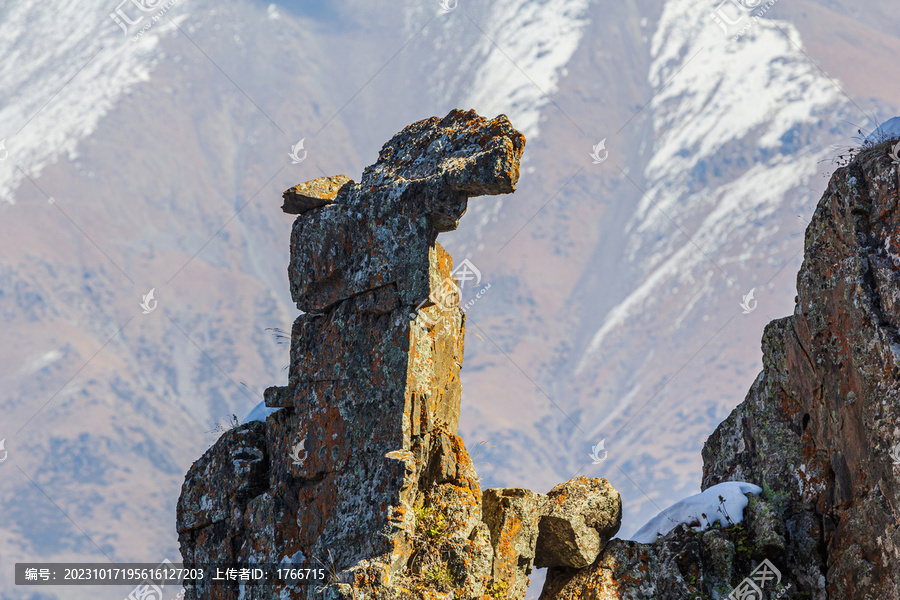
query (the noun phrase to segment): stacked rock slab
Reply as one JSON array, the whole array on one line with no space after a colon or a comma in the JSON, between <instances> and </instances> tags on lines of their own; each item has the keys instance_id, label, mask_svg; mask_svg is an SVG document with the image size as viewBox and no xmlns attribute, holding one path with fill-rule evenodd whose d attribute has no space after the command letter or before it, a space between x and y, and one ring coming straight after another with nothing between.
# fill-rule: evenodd
<instances>
[{"instance_id":1,"label":"stacked rock slab","mask_svg":"<svg viewBox=\"0 0 900 600\"><path fill-rule=\"evenodd\" d=\"M177 527L185 564L243 562L291 564L326 568L329 580L320 586L217 586L207 581L188 589L187 599L252 599L523 598L548 497L525 490L487 490L483 498L477 476L457 430L461 393L459 374L463 358L464 313L445 296L452 273L452 260L436 241L437 233L455 229L470 196L513 192L525 141L504 116L489 120L456 109L442 119L432 118L410 125L388 142L357 184L344 175L313 180L285 191L283 211L298 215L292 229L289 278L292 297L302 313L292 327L288 385L265 390L266 406L281 408L262 422L249 423L226 433L188 472L179 503ZM618 494L603 480L585 482L617 510ZM596 541L584 551L599 552ZM619 512L605 520L618 524Z\"/></svg>"},{"instance_id":2,"label":"stacked rock slab","mask_svg":"<svg viewBox=\"0 0 900 600\"><path fill-rule=\"evenodd\" d=\"M748 481L764 488L760 498L751 497L743 525L700 532L681 526L650 545L613 539L589 569L550 569L542 600L726 598L766 559L779 571L780 583L769 580L764 597L815 600L900 599L900 197L898 193L900 169L891 155L896 140L862 149L852 162L834 173L806 231L804 261L797 278L797 297L793 315L769 323L762 338L763 368L745 399L708 439L704 447L703 489L725 481Z\"/></svg>"}]
</instances>

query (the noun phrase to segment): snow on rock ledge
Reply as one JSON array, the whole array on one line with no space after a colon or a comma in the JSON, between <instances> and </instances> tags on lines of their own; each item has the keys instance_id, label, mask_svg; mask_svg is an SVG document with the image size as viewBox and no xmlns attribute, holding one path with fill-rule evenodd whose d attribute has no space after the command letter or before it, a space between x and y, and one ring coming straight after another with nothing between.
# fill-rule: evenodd
<instances>
[{"instance_id":1,"label":"snow on rock ledge","mask_svg":"<svg viewBox=\"0 0 900 600\"><path fill-rule=\"evenodd\" d=\"M743 512L749 502L747 494L759 495L763 490L755 484L743 482L726 482L711 487L700 493L684 499L664 510L638 530L630 539L640 543L652 543L660 536L664 536L682 522L697 531L704 531L717 522L723 526L741 523L743 519Z\"/></svg>"}]
</instances>

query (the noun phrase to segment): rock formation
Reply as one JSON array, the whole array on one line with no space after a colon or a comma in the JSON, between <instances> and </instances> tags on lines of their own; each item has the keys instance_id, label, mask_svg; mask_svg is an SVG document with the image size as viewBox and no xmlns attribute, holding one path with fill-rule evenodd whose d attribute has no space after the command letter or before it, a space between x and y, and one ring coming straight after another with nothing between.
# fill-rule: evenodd
<instances>
[{"instance_id":1,"label":"rock formation","mask_svg":"<svg viewBox=\"0 0 900 600\"><path fill-rule=\"evenodd\" d=\"M458 432L465 315L460 311L451 258L436 241L438 232L455 230L471 196L514 192L525 139L503 115L488 121L471 112L454 110L443 119L431 118L410 125L384 145L375 164L365 169L359 184L344 176L321 178L285 191L283 211L297 216L292 229L289 279L292 298L302 312L293 324L288 385L265 390L265 406L281 408L264 421L248 423L226 433L189 469L178 505L177 526L184 564L247 563L283 564L326 569L326 580L303 586L284 581L259 587L200 580L187 587L187 599L254 599L523 598L532 565L580 567L590 564L621 524L621 501L607 480L576 478L545 495L522 489L483 490Z\"/></svg>"},{"instance_id":2,"label":"rock formation","mask_svg":"<svg viewBox=\"0 0 900 600\"><path fill-rule=\"evenodd\" d=\"M764 367L744 400L709 438L703 449L703 489L724 481L748 481L764 488L760 498L751 497L744 524L698 532L682 525L650 545L613 539L590 567L579 569L560 567L550 568L542 600L597 599L780 598L848 600L900 598L900 198L897 193L900 168L889 155L893 142L864 147L850 164L836 171L806 231L804 262L798 275L795 313L767 325L762 341Z\"/></svg>"},{"instance_id":3,"label":"rock formation","mask_svg":"<svg viewBox=\"0 0 900 600\"><path fill-rule=\"evenodd\" d=\"M359 184L344 176L317 179L284 192L284 212L297 215L291 238L290 289L301 314L293 325L288 386L266 389L266 406L281 408L266 419L229 430L188 472L178 507L178 531L185 563L275 563L327 569L327 577L314 585L274 584L252 587L201 581L188 588L187 599L323 598L328 599L523 598L533 566L549 567L542 600L604 599L657 600L742 598L847 599L900 598L900 168L890 157L891 143L869 145L833 176L807 230L794 315L771 322L763 334L764 367L745 399L709 438L703 450L703 490L725 481L746 481L763 488L759 496L750 494L742 523L717 524L702 532L682 523L650 544L613 539L621 520L621 498L606 480L578 477L543 494L519 488L482 490L458 429L465 316L460 309L451 260L436 241L437 233L455 229L470 196L513 192L525 139L501 116L488 121L470 112L455 111L410 125L386 144Z\"/></svg>"}]
</instances>

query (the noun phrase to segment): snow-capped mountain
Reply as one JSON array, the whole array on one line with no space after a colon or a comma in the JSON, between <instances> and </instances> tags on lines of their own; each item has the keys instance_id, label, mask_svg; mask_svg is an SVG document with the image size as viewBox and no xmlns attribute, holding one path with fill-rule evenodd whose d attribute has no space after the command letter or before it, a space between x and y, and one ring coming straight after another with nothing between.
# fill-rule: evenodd
<instances>
[{"instance_id":1,"label":"snow-capped mountain","mask_svg":"<svg viewBox=\"0 0 900 600\"><path fill-rule=\"evenodd\" d=\"M249 413L266 386L284 384L288 350L266 329L288 330L297 313L288 293L286 273L290 218L280 212L281 191L304 180L341 173L357 178L386 139L415 120L470 106L488 117L503 111L529 139L516 195L473 199L460 228L439 240L459 261L469 257L492 287L468 312L462 430L485 486L522 486L542 491L579 473L607 478L623 493L626 536L662 508L699 490L701 443L742 397L759 369L759 340L764 323L790 311L804 228L840 146L876 118L896 114L891 79L859 76L888 72L890 58L900 47L900 18L870 2L781 0L758 19L727 6L733 27L725 33L712 16L719 3L675 0L616 3L582 0L375 3L358 1L265 3L189 1L105 3L50 6L28 0L0 5L0 81L0 212L0 308L5 336L0 351L2 429L8 459L0 464L5 524L0 530L0 562L178 560L173 510L186 469L217 438L216 426ZM14 589L10 573L0 571L0 598L122 598L121 587ZM858 46L867 48L873 63L843 59ZM295 165L288 153L302 139L309 156ZM603 439L609 456L595 465L590 449ZM139 305L154 288L154 310ZM125 31L111 15L127 15Z\"/></svg>"},{"instance_id":2,"label":"snow-capped mountain","mask_svg":"<svg viewBox=\"0 0 900 600\"><path fill-rule=\"evenodd\" d=\"M652 117L652 134L640 159L640 172L622 172L625 181L640 193L619 237L621 255L613 270L588 274L600 286L625 271L632 280L608 308L596 315L586 315L579 330L592 332L571 353L574 365L567 394L591 396L586 441L609 437L608 445L624 471L657 473L637 486L655 500L654 492L684 486L679 464L688 459L683 450L698 451L706 430L724 415L739 391L748 385L757 366L745 361L756 353L760 322L748 314L758 306L765 322L789 310L805 221L818 199L823 167L836 154L833 146L849 128L845 122L864 118L836 84L805 55L801 38L789 22L777 19L749 20L740 39L724 35L706 12L689 2L667 2L650 42L649 82L654 96L645 109ZM743 310L741 298L755 289L755 299ZM730 396L720 394L721 388L733 390ZM748 329L742 319L757 325Z\"/></svg>"},{"instance_id":3,"label":"snow-capped mountain","mask_svg":"<svg viewBox=\"0 0 900 600\"><path fill-rule=\"evenodd\" d=\"M0 78L4 83L0 93L4 100L0 108L0 132L9 156L0 163L0 200L9 203L15 202L15 191L25 177L38 177L46 166L61 159L75 160L78 155L78 144L96 132L98 123L137 84L150 81L150 74L157 62L156 52L161 38L170 35L178 21L163 19L145 32L136 43L122 43L123 33L108 16L110 9L107 2L92 0L86 2L51 5L34 2L13 3L2 7L0 23L0 51L6 59L0 66ZM130 17L141 25L151 20L132 8Z\"/></svg>"}]
</instances>

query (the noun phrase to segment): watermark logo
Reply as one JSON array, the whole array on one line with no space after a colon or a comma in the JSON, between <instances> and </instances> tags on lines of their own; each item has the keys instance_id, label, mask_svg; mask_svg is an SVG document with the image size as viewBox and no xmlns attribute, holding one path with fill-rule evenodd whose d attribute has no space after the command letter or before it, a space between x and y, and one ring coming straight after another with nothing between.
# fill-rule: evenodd
<instances>
[{"instance_id":1,"label":"watermark logo","mask_svg":"<svg viewBox=\"0 0 900 600\"><path fill-rule=\"evenodd\" d=\"M150 314L157 307L158 303L154 298L155 288L152 288L148 294L142 296L142 301L140 305L143 310L143 314Z\"/></svg>"},{"instance_id":2,"label":"watermark logo","mask_svg":"<svg viewBox=\"0 0 900 600\"><path fill-rule=\"evenodd\" d=\"M763 597L763 590L768 582L774 580L774 585L777 585L781 582L782 576L780 572L768 559L764 559L761 564L728 595L728 600L761 600ZM793 585L789 584L772 597L779 600Z\"/></svg>"},{"instance_id":3,"label":"watermark logo","mask_svg":"<svg viewBox=\"0 0 900 600\"><path fill-rule=\"evenodd\" d=\"M8 456L8 451L5 450L5 444L6 438L2 439L4 440L0 440L0 451L2 451L2 457L0 457L0 464L1 464L7 460Z\"/></svg>"},{"instance_id":4,"label":"watermark logo","mask_svg":"<svg viewBox=\"0 0 900 600\"><path fill-rule=\"evenodd\" d=\"M726 35L728 35L728 27L740 24L747 15L743 13L749 13L753 7L746 7L746 3L739 0L723 0L713 11L711 15L715 23L721 27ZM738 9L737 12L733 11L726 11L723 7L730 4Z\"/></svg>"},{"instance_id":5,"label":"watermark logo","mask_svg":"<svg viewBox=\"0 0 900 600\"><path fill-rule=\"evenodd\" d=\"M592 464L599 464L606 460L608 453L604 447L605 442L605 438L592 447L592 451L589 455L592 460ZM602 452L602 457L600 456L600 452Z\"/></svg>"},{"instance_id":6,"label":"watermark logo","mask_svg":"<svg viewBox=\"0 0 900 600\"><path fill-rule=\"evenodd\" d=\"M6 138L5 138L1 140L0 141L0 161L2 161L9 157L8 151L7 151L5 146Z\"/></svg>"},{"instance_id":7,"label":"watermark logo","mask_svg":"<svg viewBox=\"0 0 900 600\"><path fill-rule=\"evenodd\" d=\"M453 279L447 278L441 282L440 287L431 294L430 298L435 305L439 308L442 313L450 310L459 305L461 294L461 288Z\"/></svg>"},{"instance_id":8,"label":"watermark logo","mask_svg":"<svg viewBox=\"0 0 900 600\"><path fill-rule=\"evenodd\" d=\"M123 11L123 6L130 3L137 7L137 9L143 12L150 12L154 10L161 0L158 0L152 4L146 0L122 0L114 12L109 15L118 26L122 28L124 34L123 38L128 36L128 25L136 25L142 21L145 16L141 15L135 20L133 20Z\"/></svg>"},{"instance_id":9,"label":"watermark logo","mask_svg":"<svg viewBox=\"0 0 900 600\"><path fill-rule=\"evenodd\" d=\"M146 580L134 588L124 600L164 600L164 594L163 589L166 584L156 584L149 580ZM149 570L158 572L161 570L164 572L174 567L172 562L166 558L155 568ZM185 594L185 590L183 586L175 597L175 600L182 600Z\"/></svg>"},{"instance_id":10,"label":"watermark logo","mask_svg":"<svg viewBox=\"0 0 900 600\"><path fill-rule=\"evenodd\" d=\"M892 159L892 163L896 165L900 165L900 140L892 148L891 153L888 154ZM0 148L2 148L2 141L0 141Z\"/></svg>"},{"instance_id":11,"label":"watermark logo","mask_svg":"<svg viewBox=\"0 0 900 600\"><path fill-rule=\"evenodd\" d=\"M471 287L476 287L481 283L482 275L479 269L468 259L464 259L460 264L456 266L449 276L442 281L439 287L430 294L428 299L424 300L416 307L416 311L409 315L411 319L416 320L420 319L428 325L435 325L444 321L444 313L458 306L464 313L482 297L491 286L487 284L470 300L464 305L460 305L461 290L465 288L469 282L474 282ZM438 307L441 313L434 319L424 310L429 303Z\"/></svg>"},{"instance_id":12,"label":"watermark logo","mask_svg":"<svg viewBox=\"0 0 900 600\"><path fill-rule=\"evenodd\" d=\"M743 310L743 314L749 314L754 311L758 304L754 297L755 288L752 288L747 294L742 296L742 301L740 305Z\"/></svg>"},{"instance_id":13,"label":"watermark logo","mask_svg":"<svg viewBox=\"0 0 900 600\"><path fill-rule=\"evenodd\" d=\"M305 448L305 437L300 442L293 447L290 456L294 465L300 466L305 462L308 457L308 452ZM301 458L300 453L303 452L303 456Z\"/></svg>"},{"instance_id":14,"label":"watermark logo","mask_svg":"<svg viewBox=\"0 0 900 600\"><path fill-rule=\"evenodd\" d=\"M467 259L464 259L453 271L450 277L459 281L459 288L460 290L465 288L468 281L475 281L474 285L476 286L481 283L482 276L481 272Z\"/></svg>"},{"instance_id":15,"label":"watermark logo","mask_svg":"<svg viewBox=\"0 0 900 600\"><path fill-rule=\"evenodd\" d=\"M900 466L900 442L898 442L893 448L890 454L891 459L895 465ZM0 442L0 449L2 449L2 442Z\"/></svg>"},{"instance_id":16,"label":"watermark logo","mask_svg":"<svg viewBox=\"0 0 900 600\"><path fill-rule=\"evenodd\" d=\"M307 156L307 152L304 148L305 137L296 144L291 147L291 152L289 155L292 159L292 164L298 164L304 161ZM298 155L299 151L303 151L302 156Z\"/></svg>"},{"instance_id":17,"label":"watermark logo","mask_svg":"<svg viewBox=\"0 0 900 600\"><path fill-rule=\"evenodd\" d=\"M149 19L132 38L132 41L136 41L168 12L175 4L177 0L169 0L165 5L160 8L161 0L123 0L119 4L114 12L110 14L110 18L124 31L123 39L129 35L129 26L139 25L144 19L146 15ZM125 11L124 7L130 3L134 8L130 9L132 15L138 15L136 19L132 19ZM139 13L149 13L157 10L159 8L158 12L152 16ZM134 12L135 8L141 12Z\"/></svg>"},{"instance_id":18,"label":"watermark logo","mask_svg":"<svg viewBox=\"0 0 900 600\"><path fill-rule=\"evenodd\" d=\"M778 0L722 0L711 14L713 20L723 31L726 37L730 35L729 28L741 25L741 30L734 35L734 40L740 39L753 25L756 21L763 17ZM750 15L754 10L758 11L751 17Z\"/></svg>"},{"instance_id":19,"label":"watermark logo","mask_svg":"<svg viewBox=\"0 0 900 600\"><path fill-rule=\"evenodd\" d=\"M590 155L593 160L593 164L599 164L605 161L608 157L609 152L605 149L606 137L600 141L600 142L593 146L592 151ZM601 158L600 154L601 150L603 152L603 156Z\"/></svg>"},{"instance_id":20,"label":"watermark logo","mask_svg":"<svg viewBox=\"0 0 900 600\"><path fill-rule=\"evenodd\" d=\"M440 0L440 5L443 13L448 13L457 8L458 4L458 0Z\"/></svg>"}]
</instances>

